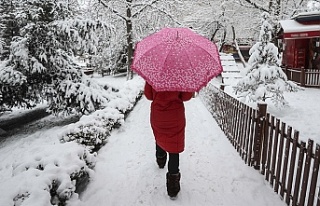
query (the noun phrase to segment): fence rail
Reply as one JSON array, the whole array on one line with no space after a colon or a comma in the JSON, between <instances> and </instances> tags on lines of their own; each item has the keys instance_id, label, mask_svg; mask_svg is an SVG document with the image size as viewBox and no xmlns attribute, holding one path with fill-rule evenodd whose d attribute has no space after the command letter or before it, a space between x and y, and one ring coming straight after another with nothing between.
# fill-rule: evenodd
<instances>
[{"instance_id":1,"label":"fence rail","mask_svg":"<svg viewBox=\"0 0 320 206\"><path fill-rule=\"evenodd\" d=\"M300 85L306 87L320 87L320 70L314 69L294 69L284 68L284 72L285 72L289 80L291 80Z\"/></svg>"},{"instance_id":2,"label":"fence rail","mask_svg":"<svg viewBox=\"0 0 320 206\"><path fill-rule=\"evenodd\" d=\"M320 145L317 143L314 149L314 141L309 138L308 143L299 140L299 132L295 130L290 126L268 113L266 104L258 104L258 109L254 109L241 102L227 94L213 85L210 84L200 92L201 99L215 119L220 127L246 164L255 168L264 176L276 193L280 195L287 205L300 206L320 206L319 175Z\"/></svg>"}]
</instances>

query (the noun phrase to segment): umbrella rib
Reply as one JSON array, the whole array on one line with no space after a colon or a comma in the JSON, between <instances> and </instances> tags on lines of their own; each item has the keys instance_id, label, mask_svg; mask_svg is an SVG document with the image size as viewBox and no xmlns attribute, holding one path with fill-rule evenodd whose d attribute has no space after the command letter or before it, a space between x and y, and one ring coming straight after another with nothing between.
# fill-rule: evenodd
<instances>
[{"instance_id":1,"label":"umbrella rib","mask_svg":"<svg viewBox=\"0 0 320 206\"><path fill-rule=\"evenodd\" d=\"M172 51L173 47L172 45L169 51L168 50L167 56L166 56L164 61L163 62L162 68L163 66L163 69L165 65L171 51Z\"/></svg>"},{"instance_id":2,"label":"umbrella rib","mask_svg":"<svg viewBox=\"0 0 320 206\"><path fill-rule=\"evenodd\" d=\"M186 55L189 61L191 66L194 67L194 65L193 65L189 56L187 52L185 50L184 52Z\"/></svg>"},{"instance_id":3,"label":"umbrella rib","mask_svg":"<svg viewBox=\"0 0 320 206\"><path fill-rule=\"evenodd\" d=\"M194 46L196 46L200 49L204 51L206 53L211 57L213 56L205 49L199 45L193 42L194 44ZM191 62L190 58L187 52L185 51L186 56L187 54L187 58L188 58L191 65L193 68L192 61ZM219 66L222 67L221 64L221 63L222 62L218 61L216 63L219 68ZM217 51L217 55L219 56L219 52L216 50ZM204 85L207 83L203 82L203 86ZM195 72L197 71L193 70L191 71ZM207 77L208 79L211 77Z\"/></svg>"},{"instance_id":4,"label":"umbrella rib","mask_svg":"<svg viewBox=\"0 0 320 206\"><path fill-rule=\"evenodd\" d=\"M211 57L213 56L205 49L199 45L193 42L194 44L194 46L196 46L202 50L206 53ZM185 52L187 55L189 60L190 60L189 56L187 52ZM220 65L222 64L219 62L215 62ZM217 50L217 54L219 57L219 53Z\"/></svg>"},{"instance_id":5,"label":"umbrella rib","mask_svg":"<svg viewBox=\"0 0 320 206\"><path fill-rule=\"evenodd\" d=\"M194 42L193 42L195 46L196 46L205 51L205 53L206 53L210 56L212 56L208 51L201 46L197 44ZM216 47L217 54L219 55L219 53Z\"/></svg>"},{"instance_id":6,"label":"umbrella rib","mask_svg":"<svg viewBox=\"0 0 320 206\"><path fill-rule=\"evenodd\" d=\"M151 47L143 53L139 55L141 55L142 56L149 52L151 50L157 47L163 43L164 42L158 42L157 44Z\"/></svg>"}]
</instances>

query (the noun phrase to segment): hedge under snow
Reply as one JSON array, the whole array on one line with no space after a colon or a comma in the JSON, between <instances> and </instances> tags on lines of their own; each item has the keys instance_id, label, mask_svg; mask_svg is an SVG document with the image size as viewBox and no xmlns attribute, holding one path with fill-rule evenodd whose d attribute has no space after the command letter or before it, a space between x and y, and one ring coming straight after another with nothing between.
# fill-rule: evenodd
<instances>
[{"instance_id":1,"label":"hedge under snow","mask_svg":"<svg viewBox=\"0 0 320 206\"><path fill-rule=\"evenodd\" d=\"M6 167L12 167L7 170L11 172L11 177L1 183L0 194L1 194L0 205L19 206L66 205L68 201L75 201L79 198L78 193L82 191L88 182L92 174L95 163L98 150L104 145L112 130L120 126L124 123L125 116L131 111L142 94L144 82L140 77L135 77L134 79L127 81L119 91L114 91L106 106L102 109L81 117L78 122L59 128L58 141L32 146L34 148L26 148L22 157Z\"/></svg>"}]
</instances>

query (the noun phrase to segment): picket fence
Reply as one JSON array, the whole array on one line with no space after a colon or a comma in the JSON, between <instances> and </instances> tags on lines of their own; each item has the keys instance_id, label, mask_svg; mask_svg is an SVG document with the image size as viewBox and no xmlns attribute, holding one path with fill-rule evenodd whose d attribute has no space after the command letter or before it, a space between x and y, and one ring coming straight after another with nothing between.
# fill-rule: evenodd
<instances>
[{"instance_id":1,"label":"picket fence","mask_svg":"<svg viewBox=\"0 0 320 206\"><path fill-rule=\"evenodd\" d=\"M247 164L258 170L264 175L265 179L279 196L287 205L298 206L320 206L319 175L320 145L317 143L314 149L314 141L309 138L308 143L299 140L299 132L295 130L290 126L268 113L266 104L258 104L257 109L252 108L232 97L212 84L207 84L209 85L200 92L200 97L223 131L234 147L245 162Z\"/></svg>"}]
</instances>

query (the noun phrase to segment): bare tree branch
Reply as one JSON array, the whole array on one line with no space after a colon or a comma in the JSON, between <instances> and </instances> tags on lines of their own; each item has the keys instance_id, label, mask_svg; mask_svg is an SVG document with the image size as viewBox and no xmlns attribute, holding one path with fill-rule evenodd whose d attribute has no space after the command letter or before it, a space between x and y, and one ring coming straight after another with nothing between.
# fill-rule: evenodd
<instances>
[{"instance_id":1,"label":"bare tree branch","mask_svg":"<svg viewBox=\"0 0 320 206\"><path fill-rule=\"evenodd\" d=\"M261 6L250 0L243 0L248 3L255 8L261 10L261 11L270 12L268 10ZM239 2L241 2L240 0Z\"/></svg>"},{"instance_id":2,"label":"bare tree branch","mask_svg":"<svg viewBox=\"0 0 320 206\"><path fill-rule=\"evenodd\" d=\"M150 6L155 9L161 13L165 14L165 15L177 24L180 25L182 25L182 23L181 23L177 20L175 19L173 15L170 14L164 10L158 8L152 5Z\"/></svg>"},{"instance_id":3,"label":"bare tree branch","mask_svg":"<svg viewBox=\"0 0 320 206\"><path fill-rule=\"evenodd\" d=\"M154 0L150 3L149 4L145 4L145 6L138 11L132 15L133 18L140 14L141 13L147 8L151 6L161 0Z\"/></svg>"},{"instance_id":4,"label":"bare tree branch","mask_svg":"<svg viewBox=\"0 0 320 206\"><path fill-rule=\"evenodd\" d=\"M109 6L104 2L100 0L99 0L99 4L100 2L104 7L108 9L116 15L120 17L121 19L126 20L127 20L126 17L122 16L120 13Z\"/></svg>"}]
</instances>

